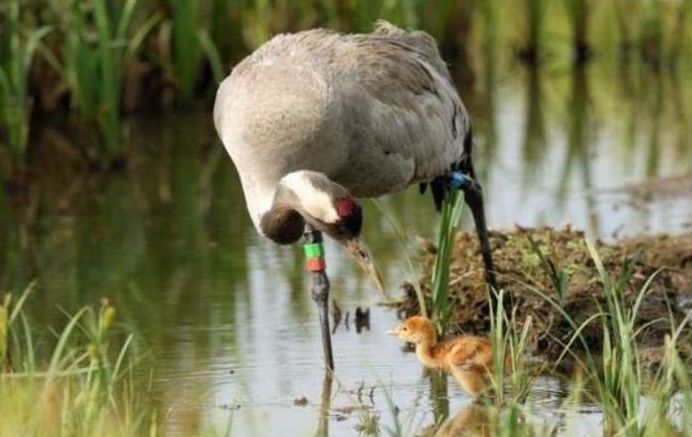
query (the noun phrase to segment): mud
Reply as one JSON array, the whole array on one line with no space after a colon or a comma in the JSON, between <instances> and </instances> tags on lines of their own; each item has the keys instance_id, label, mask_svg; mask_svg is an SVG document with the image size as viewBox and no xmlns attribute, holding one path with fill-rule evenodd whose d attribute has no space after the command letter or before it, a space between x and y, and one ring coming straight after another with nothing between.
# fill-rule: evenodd
<instances>
[{"instance_id":1,"label":"mud","mask_svg":"<svg viewBox=\"0 0 692 437\"><path fill-rule=\"evenodd\" d=\"M516 323L523 324L528 317L532 318L530 341L532 354L554 360L563 350L562 344L572 336L574 328L555 306L536 292L546 294L573 319L578 325L607 306L602 283L593 260L587 248L584 233L569 227L558 230L550 228L518 228L509 232L492 232L490 239L500 288L512 295ZM671 323L678 326L692 309L692 232L678 235L643 236L620 240L614 243L595 242L595 246L612 281L617 281L626 265L630 265L631 271L621 293L625 308L629 309L647 280L652 277L650 286L641 306L635 325L644 327L637 339L642 359L653 364L662 358L661 346L665 335L671 332ZM450 334L479 333L488 330L487 296L478 244L474 234L463 232L457 234L450 272L450 297L453 307L448 330ZM430 281L435 259L435 245L429 241L421 241L423 273L420 282L426 298L430 298ZM404 297L397 305L403 317L419 313L419 306L412 284L403 284ZM600 351L603 335L600 321L594 321L584 329L583 334L591 351ZM689 361L692 356L692 322L688 319L679 342L682 356Z\"/></svg>"}]
</instances>

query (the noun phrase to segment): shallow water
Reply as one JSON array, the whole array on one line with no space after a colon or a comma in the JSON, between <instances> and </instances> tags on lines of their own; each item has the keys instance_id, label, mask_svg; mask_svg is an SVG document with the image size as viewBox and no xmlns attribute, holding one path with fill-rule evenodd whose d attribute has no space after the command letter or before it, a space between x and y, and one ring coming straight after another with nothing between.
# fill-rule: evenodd
<instances>
[{"instance_id":1,"label":"shallow water","mask_svg":"<svg viewBox=\"0 0 692 437\"><path fill-rule=\"evenodd\" d=\"M352 406L373 407L382 431L394 426L393 409L388 404L386 392L398 409L406 434L458 414L471 400L450 381L445 392L386 331L397 322L395 312L377 305L383 298L336 245L326 244L332 296L344 313L349 312L349 326L339 325L333 338L337 371L331 392L325 391L318 326L299 249L278 247L260 239L249 222L235 171L216 140L209 113L183 116L131 120L129 128L131 169L124 174L76 176L63 168L44 163L46 170L22 201L15 201L2 219L8 231L1 240L0 286L10 289L38 276L40 289L30 306L31 316L45 326L63 324L57 306L70 311L108 296L115 304L120 321L143 337L157 365L155 391L166 412L165 429L171 436L229 427L234 435L314 434L353 435L362 414ZM519 67L498 78L486 92L464 96L477 124L477 165L484 183L490 226L495 227L575 224L594 237L610 238L625 235L686 230L692 225L691 165L692 86L667 77L638 77L627 87L617 72L600 71L596 65L580 73L548 75L538 79ZM390 295L396 295L398 284L416 276L408 267L408 258L415 265L417 257L414 235L434 236L436 219L431 200L413 189L366 205L365 237L382 267ZM565 389L557 379L543 378L536 383L528 407L537 420L569 426L563 406ZM92 140L47 123L34 138L40 147L60 153L63 143ZM579 433L600 435L600 416L596 407L586 405L576 413ZM369 328L356 333L353 315L357 307L370 309ZM392 229L393 222L406 235L402 241ZM656 178L657 184L640 184L646 178ZM469 227L470 216L463 215L464 226ZM294 404L305 396L308 405Z\"/></svg>"}]
</instances>

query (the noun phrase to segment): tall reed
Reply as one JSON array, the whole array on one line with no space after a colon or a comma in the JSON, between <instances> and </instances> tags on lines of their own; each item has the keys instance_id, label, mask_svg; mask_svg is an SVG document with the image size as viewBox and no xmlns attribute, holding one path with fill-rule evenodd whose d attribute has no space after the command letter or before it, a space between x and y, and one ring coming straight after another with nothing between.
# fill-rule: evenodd
<instances>
[{"instance_id":1,"label":"tall reed","mask_svg":"<svg viewBox=\"0 0 692 437\"><path fill-rule=\"evenodd\" d=\"M519 52L520 59L529 64L536 64L541 60L542 50L542 45L544 42L544 35L546 11L550 3L545 0L525 0L524 6L525 12L525 33Z\"/></svg>"},{"instance_id":2,"label":"tall reed","mask_svg":"<svg viewBox=\"0 0 692 437\"><path fill-rule=\"evenodd\" d=\"M643 367L639 360L637 345L637 338L642 331L635 323L644 298L648 292L650 284L654 276L650 277L638 293L632 306L627 305L624 299L625 290L633 272L634 259L628 260L615 280L607 273L599 256L593 245L587 240L587 246L598 271L604 290L607 306L602 310L601 323L603 334L603 345L601 353L602 358L600 363L596 363L598 371L592 371L590 376L595 384L599 402L604 410L606 432L612 431L628 435L642 435L646 430L647 424L640 421L643 408L642 391L646 384ZM659 412L650 412L658 417L666 412L668 405L658 405ZM665 395L670 398L670 392Z\"/></svg>"},{"instance_id":3,"label":"tall reed","mask_svg":"<svg viewBox=\"0 0 692 437\"><path fill-rule=\"evenodd\" d=\"M178 84L183 102L188 103L194 98L195 86L199 64L200 49L197 31L199 26L198 22L200 2L193 0L174 0L173 5L174 45L175 52L174 59L176 69Z\"/></svg>"},{"instance_id":4,"label":"tall reed","mask_svg":"<svg viewBox=\"0 0 692 437\"><path fill-rule=\"evenodd\" d=\"M431 280L432 303L431 308L431 316L436 322L439 333L444 334L451 311L451 303L449 297L449 273L454 244L454 240L463 207L463 194L458 189L447 194L443 203L437 241L437 254Z\"/></svg>"},{"instance_id":5,"label":"tall reed","mask_svg":"<svg viewBox=\"0 0 692 437\"><path fill-rule=\"evenodd\" d=\"M567 354L576 362L577 384L572 385L568 403L577 409L583 397L601 407L604 418L604 434L630 436L676 436L682 430L687 430L692 422L692 384L688 370L680 357L678 345L685 325L691 321L689 315L676 326L672 313L669 319L670 333L666 336L662 361L655 371L649 371L641 360L638 342L648 326L654 323L665 323L661 318L639 326L637 320L655 274L648 278L632 298L626 295L634 270L635 258L625 262L617 276L613 277L607 272L594 246L587 240L587 246L603 286L604 306L578 325L559 303L529 284L523 284L527 291L535 293L548 302L561 314L573 331L564 344L564 349L553 365L553 371ZM530 389L532 376L548 369L544 366L537 370L528 368L525 354L531 317L527 318L522 327L517 326L514 317L503 312L502 303L504 296L500 291L497 306L493 308L490 335L494 358L494 369L491 376L494 404L511 424L516 414L524 410L521 406ZM603 344L597 349L585 339L581 332L593 323L599 323L603 334ZM505 392L508 380L512 396L508 398Z\"/></svg>"},{"instance_id":6,"label":"tall reed","mask_svg":"<svg viewBox=\"0 0 692 437\"><path fill-rule=\"evenodd\" d=\"M91 157L95 161L101 161L105 164L121 159L124 153L123 148L121 121L121 102L125 73L136 56L147 35L160 19L158 14L150 16L134 31L133 24L139 5L139 0L127 0L123 3L112 4L104 0L94 0L90 2L71 2L66 9L55 9L56 15L65 16L63 31L65 35L64 46L64 59L62 66L56 58L52 63L66 81L70 90L72 106L86 117L96 121L100 130L104 146L101 152Z\"/></svg>"},{"instance_id":7,"label":"tall reed","mask_svg":"<svg viewBox=\"0 0 692 437\"><path fill-rule=\"evenodd\" d=\"M20 172L25 165L28 138L33 101L29 93L29 78L34 57L41 41L52 29L46 26L35 29L26 29L21 22L20 0L11 0L4 11L0 9L5 15L0 22L4 22L5 28L0 34L4 37L0 44L0 140L2 140L2 131L5 130L6 144L10 158L9 166Z\"/></svg>"}]
</instances>

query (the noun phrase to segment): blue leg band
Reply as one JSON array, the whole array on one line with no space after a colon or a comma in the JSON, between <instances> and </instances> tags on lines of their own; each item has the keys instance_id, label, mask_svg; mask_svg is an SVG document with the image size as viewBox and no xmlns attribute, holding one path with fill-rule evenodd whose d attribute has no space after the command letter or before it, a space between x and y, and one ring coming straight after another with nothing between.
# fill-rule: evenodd
<instances>
[{"instance_id":1,"label":"blue leg band","mask_svg":"<svg viewBox=\"0 0 692 437\"><path fill-rule=\"evenodd\" d=\"M447 182L450 187L458 189L462 189L471 185L473 180L468 176L460 172L456 171L448 174L447 177Z\"/></svg>"}]
</instances>

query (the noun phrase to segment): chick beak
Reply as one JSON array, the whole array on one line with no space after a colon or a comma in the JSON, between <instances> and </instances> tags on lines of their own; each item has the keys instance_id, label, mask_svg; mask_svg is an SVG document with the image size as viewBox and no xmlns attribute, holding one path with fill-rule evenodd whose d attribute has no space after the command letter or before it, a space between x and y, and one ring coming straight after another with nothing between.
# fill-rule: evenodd
<instances>
[{"instance_id":1,"label":"chick beak","mask_svg":"<svg viewBox=\"0 0 692 437\"><path fill-rule=\"evenodd\" d=\"M380 291L384 291L384 287L381 275L375 264L369 248L362 240L356 237L357 238L346 239L343 243L348 252L365 271Z\"/></svg>"},{"instance_id":2,"label":"chick beak","mask_svg":"<svg viewBox=\"0 0 692 437\"><path fill-rule=\"evenodd\" d=\"M394 328L386 331L386 334L391 335L397 335L398 333L398 328Z\"/></svg>"}]
</instances>

